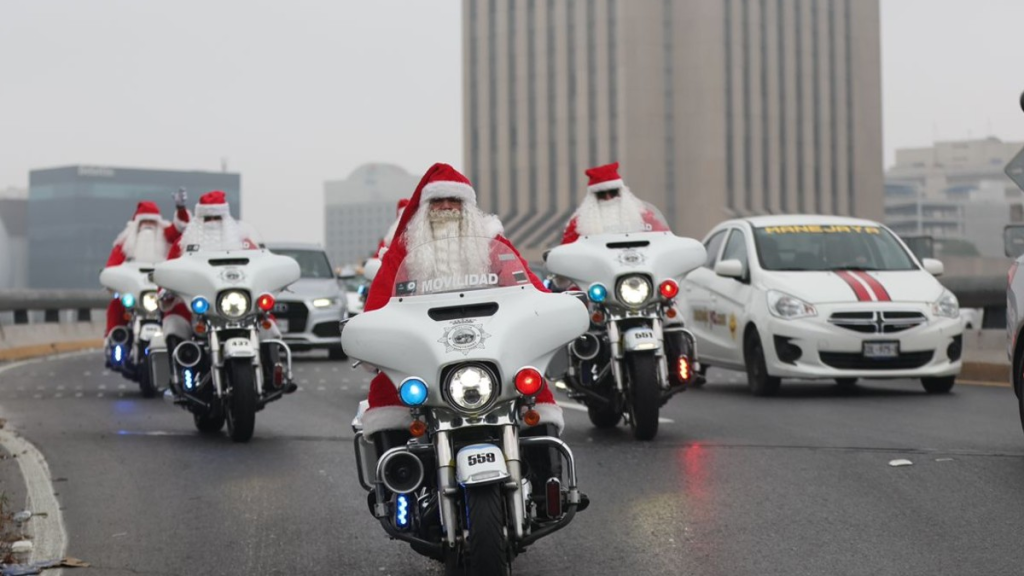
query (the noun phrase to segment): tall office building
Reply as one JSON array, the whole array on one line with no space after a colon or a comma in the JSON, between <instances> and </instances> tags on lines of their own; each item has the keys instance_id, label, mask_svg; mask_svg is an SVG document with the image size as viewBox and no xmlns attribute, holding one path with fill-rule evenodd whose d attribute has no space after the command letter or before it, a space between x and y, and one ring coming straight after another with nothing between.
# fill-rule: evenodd
<instances>
[{"instance_id":1,"label":"tall office building","mask_svg":"<svg viewBox=\"0 0 1024 576\"><path fill-rule=\"evenodd\" d=\"M584 194L587 167L619 160L625 181L637 195L659 207L677 233L699 237L722 218L748 214L812 212L881 218L883 209L879 6L874 0L463 0L464 122L468 175L477 187L483 207L501 215L514 242L534 250L552 244Z\"/></svg>"},{"instance_id":2,"label":"tall office building","mask_svg":"<svg viewBox=\"0 0 1024 576\"><path fill-rule=\"evenodd\" d=\"M194 204L202 193L212 190L225 191L233 215L237 218L240 210L240 175L233 173L133 169L81 165L30 171L27 218L29 268L29 286L33 288L99 288L98 276L108 257L115 239L133 215L137 202L150 199L159 205L165 218L172 219L173 193L183 186L189 193L189 203Z\"/></svg>"},{"instance_id":3,"label":"tall office building","mask_svg":"<svg viewBox=\"0 0 1024 576\"><path fill-rule=\"evenodd\" d=\"M27 217L27 204L26 193L24 189L9 188L0 192L0 290L26 288L28 279L27 236L26 231Z\"/></svg>"},{"instance_id":4,"label":"tall office building","mask_svg":"<svg viewBox=\"0 0 1024 576\"><path fill-rule=\"evenodd\" d=\"M352 264L360 264L375 253L379 242L395 219L397 200L411 196L420 179L396 165L383 163L369 163L358 167L346 179L325 182L325 229L326 249L333 264L337 267Z\"/></svg>"}]
</instances>

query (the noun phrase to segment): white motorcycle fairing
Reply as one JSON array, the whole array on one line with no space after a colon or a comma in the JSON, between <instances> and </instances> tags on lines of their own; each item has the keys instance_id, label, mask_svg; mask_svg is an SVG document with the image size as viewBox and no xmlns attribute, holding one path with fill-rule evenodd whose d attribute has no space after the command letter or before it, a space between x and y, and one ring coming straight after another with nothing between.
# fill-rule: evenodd
<instances>
[{"instance_id":1,"label":"white motorcycle fairing","mask_svg":"<svg viewBox=\"0 0 1024 576\"><path fill-rule=\"evenodd\" d=\"M132 294L141 306L140 294L150 291L154 292L159 289L150 277L156 264L145 262L127 262L120 265L105 268L100 274L99 280L102 286L120 294Z\"/></svg>"},{"instance_id":2,"label":"white motorcycle fairing","mask_svg":"<svg viewBox=\"0 0 1024 576\"><path fill-rule=\"evenodd\" d=\"M236 289L250 292L250 309L255 307L257 298L260 294L278 292L299 279L300 270L297 262L292 258L278 255L262 250L229 251L185 253L179 258L161 263L154 268L153 277L156 284L180 295L186 302L200 295L210 301L211 306L215 306L217 296L225 290Z\"/></svg>"},{"instance_id":3,"label":"white motorcycle fairing","mask_svg":"<svg viewBox=\"0 0 1024 576\"><path fill-rule=\"evenodd\" d=\"M589 315L584 305L572 296L539 292L530 285L407 298L393 298L383 308L356 316L348 321L342 333L342 344L349 356L381 368L396 385L409 377L422 378L428 389L427 406L448 406L442 396L440 382L441 369L448 364L475 361L491 362L498 368L501 381L505 383L496 402L517 397L513 383L516 371L530 365L544 373L554 354L585 331L589 325ZM431 310L455 307L466 308L497 303L497 310L491 315L437 321L430 317ZM435 372L427 374L424 367L438 367Z\"/></svg>"}]
</instances>

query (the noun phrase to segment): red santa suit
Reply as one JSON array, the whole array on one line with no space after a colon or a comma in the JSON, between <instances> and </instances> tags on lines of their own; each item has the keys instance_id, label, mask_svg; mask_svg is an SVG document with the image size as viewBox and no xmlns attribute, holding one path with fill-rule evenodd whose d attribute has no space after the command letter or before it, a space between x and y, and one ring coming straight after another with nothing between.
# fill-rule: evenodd
<instances>
[{"instance_id":1,"label":"red santa suit","mask_svg":"<svg viewBox=\"0 0 1024 576\"><path fill-rule=\"evenodd\" d=\"M168 222L161 217L159 208L155 202L143 201L138 203L135 213L124 229L116 238L105 267L119 266L127 261L133 261L157 263L166 260L171 246L177 241L190 220L189 213L184 207L178 207L172 222ZM125 325L125 309L120 299L112 299L107 310L106 335L116 327Z\"/></svg>"},{"instance_id":2,"label":"red santa suit","mask_svg":"<svg viewBox=\"0 0 1024 576\"><path fill-rule=\"evenodd\" d=\"M669 231L668 227L658 214L631 192L617 172L619 164L615 163L591 168L585 171L589 179L586 197L569 222L563 236L562 244L574 242L581 236L605 233L627 233L649 231ZM617 198L599 200L595 193L616 190L620 191Z\"/></svg>"},{"instance_id":3,"label":"red santa suit","mask_svg":"<svg viewBox=\"0 0 1024 576\"><path fill-rule=\"evenodd\" d=\"M496 216L483 214L476 205L476 194L467 178L449 165L439 163L432 166L422 178L401 217L391 246L385 250L380 269L373 281L364 309L366 313L384 307L390 299L399 270L408 253L408 246L423 246L436 232L429 218L429 204L432 199L454 198L462 201L457 233L446 237L490 238L503 244L519 257L523 269L527 270L530 281L537 290L548 292L541 281L530 271L528 266L509 241L502 236L503 229ZM369 406L362 419L364 433L369 434L385 430L407 430L411 422L410 410L401 402L396 385L382 372L376 376L371 383L368 399ZM535 409L541 414L541 424L552 424L560 430L565 426L561 408L555 404L553 396L546 383L537 397ZM443 265L445 255L426 253L436 261L420 263L426 265ZM425 252L421 249L417 249L417 256ZM417 263L406 262L407 268ZM462 255L452 255L456 260Z\"/></svg>"},{"instance_id":4,"label":"red santa suit","mask_svg":"<svg viewBox=\"0 0 1024 576\"><path fill-rule=\"evenodd\" d=\"M235 220L231 215L224 191L212 191L202 195L194 210L194 219L189 224L171 248L167 259L175 259L186 253L201 251L215 251L259 249L258 237L250 226ZM161 306L164 313L163 330L165 334L183 339L187 339L191 333L191 312L185 302L179 296L162 301ZM220 220L205 221L211 217L220 217Z\"/></svg>"}]
</instances>

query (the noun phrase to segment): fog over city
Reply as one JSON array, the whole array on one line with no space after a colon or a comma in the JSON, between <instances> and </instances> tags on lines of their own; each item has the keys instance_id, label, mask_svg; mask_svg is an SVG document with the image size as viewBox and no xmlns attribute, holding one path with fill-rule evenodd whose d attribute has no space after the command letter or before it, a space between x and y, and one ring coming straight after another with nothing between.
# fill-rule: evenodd
<instances>
[{"instance_id":1,"label":"fog over city","mask_svg":"<svg viewBox=\"0 0 1024 576\"><path fill-rule=\"evenodd\" d=\"M28 170L72 164L219 171L223 167L242 174L243 214L270 240L323 241L323 181L344 178L358 165L374 161L395 163L418 176L434 160L463 166L461 3L456 0L371 2L300 2L257 4L242 1L141 3L128 0L57 1L0 4L0 176L0 188L28 186ZM1005 140L1024 139L1024 118L1016 104L1024 79L1018 73L1024 48L1024 3L1017 0L881 0L885 164L891 165L895 147L929 146L933 141L995 135Z\"/></svg>"}]
</instances>

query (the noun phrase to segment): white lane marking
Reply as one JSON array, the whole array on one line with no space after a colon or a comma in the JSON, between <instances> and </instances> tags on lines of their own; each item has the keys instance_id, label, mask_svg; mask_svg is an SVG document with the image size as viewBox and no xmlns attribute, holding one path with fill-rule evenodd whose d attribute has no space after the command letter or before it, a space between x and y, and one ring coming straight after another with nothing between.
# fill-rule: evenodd
<instances>
[{"instance_id":1,"label":"white lane marking","mask_svg":"<svg viewBox=\"0 0 1024 576\"><path fill-rule=\"evenodd\" d=\"M75 395L76 398L81 398L83 397L83 393L81 392L76 392Z\"/></svg>"},{"instance_id":2,"label":"white lane marking","mask_svg":"<svg viewBox=\"0 0 1024 576\"><path fill-rule=\"evenodd\" d=\"M91 371L84 371L82 376L89 377L93 374L92 373Z\"/></svg>"},{"instance_id":3,"label":"white lane marking","mask_svg":"<svg viewBox=\"0 0 1024 576\"><path fill-rule=\"evenodd\" d=\"M565 403L556 401L556 404L564 409L568 409L576 411L585 412L587 411L587 407L583 405L574 403ZM659 417L659 423L672 424L676 422L671 419L663 417Z\"/></svg>"},{"instance_id":4,"label":"white lane marking","mask_svg":"<svg viewBox=\"0 0 1024 576\"><path fill-rule=\"evenodd\" d=\"M350 388L346 385L342 385L344 386L341 386L341 390L344 391L350 390L348 389Z\"/></svg>"},{"instance_id":5,"label":"white lane marking","mask_svg":"<svg viewBox=\"0 0 1024 576\"><path fill-rule=\"evenodd\" d=\"M40 399L42 398L42 394L36 394L32 397L36 399Z\"/></svg>"},{"instance_id":6,"label":"white lane marking","mask_svg":"<svg viewBox=\"0 0 1024 576\"><path fill-rule=\"evenodd\" d=\"M346 384L350 383L350 379L348 378L344 378L343 377L342 382Z\"/></svg>"},{"instance_id":7,"label":"white lane marking","mask_svg":"<svg viewBox=\"0 0 1024 576\"><path fill-rule=\"evenodd\" d=\"M158 430L154 431L142 431L118 430L117 434L120 436L147 436L158 437L181 436L195 436L195 434L191 432L183 432L161 431Z\"/></svg>"},{"instance_id":8,"label":"white lane marking","mask_svg":"<svg viewBox=\"0 0 1024 576\"><path fill-rule=\"evenodd\" d=\"M58 391L62 391L65 390L65 386L63 385L58 385L57 388Z\"/></svg>"},{"instance_id":9,"label":"white lane marking","mask_svg":"<svg viewBox=\"0 0 1024 576\"><path fill-rule=\"evenodd\" d=\"M317 391L324 391L327 389L323 386L318 386L317 389Z\"/></svg>"},{"instance_id":10,"label":"white lane marking","mask_svg":"<svg viewBox=\"0 0 1024 576\"><path fill-rule=\"evenodd\" d=\"M63 393L58 393L60 392L56 393L54 397L57 398L61 398L63 397Z\"/></svg>"},{"instance_id":11,"label":"white lane marking","mask_svg":"<svg viewBox=\"0 0 1024 576\"><path fill-rule=\"evenodd\" d=\"M123 384L118 385L118 387L119 390L123 390L127 388L127 385Z\"/></svg>"},{"instance_id":12,"label":"white lane marking","mask_svg":"<svg viewBox=\"0 0 1024 576\"><path fill-rule=\"evenodd\" d=\"M104 393L101 392L97 394L97 398L102 398L104 397Z\"/></svg>"},{"instance_id":13,"label":"white lane marking","mask_svg":"<svg viewBox=\"0 0 1024 576\"><path fill-rule=\"evenodd\" d=\"M104 384L100 384L97 389L104 390L106 389L106 385Z\"/></svg>"},{"instance_id":14,"label":"white lane marking","mask_svg":"<svg viewBox=\"0 0 1024 576\"><path fill-rule=\"evenodd\" d=\"M53 482L46 460L33 444L7 430L0 430L0 444L11 453L18 455L17 461L27 489L27 509L32 511L34 515L29 525L33 535L33 548L30 563L64 557L66 550L67 535L59 504L54 494Z\"/></svg>"}]
</instances>

